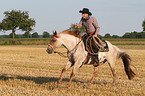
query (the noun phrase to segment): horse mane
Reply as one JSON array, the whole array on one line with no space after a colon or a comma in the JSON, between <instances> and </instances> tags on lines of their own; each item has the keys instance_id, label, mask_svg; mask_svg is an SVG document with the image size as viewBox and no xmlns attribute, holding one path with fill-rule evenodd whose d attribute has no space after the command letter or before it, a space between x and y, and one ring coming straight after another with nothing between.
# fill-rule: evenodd
<instances>
[{"instance_id":1,"label":"horse mane","mask_svg":"<svg viewBox=\"0 0 145 96\"><path fill-rule=\"evenodd\" d=\"M81 36L81 31L77 30L76 30L69 29L65 30L59 33L62 34L67 34L72 35L78 38L82 37Z\"/></svg>"}]
</instances>

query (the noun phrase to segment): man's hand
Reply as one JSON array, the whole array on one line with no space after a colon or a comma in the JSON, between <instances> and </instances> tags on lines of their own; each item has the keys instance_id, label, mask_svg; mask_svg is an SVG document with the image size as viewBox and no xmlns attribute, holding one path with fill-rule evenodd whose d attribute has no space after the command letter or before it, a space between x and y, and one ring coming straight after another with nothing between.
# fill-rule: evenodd
<instances>
[{"instance_id":1,"label":"man's hand","mask_svg":"<svg viewBox=\"0 0 145 96\"><path fill-rule=\"evenodd\" d=\"M82 38L82 39L86 38L87 34L87 33L83 35Z\"/></svg>"},{"instance_id":2,"label":"man's hand","mask_svg":"<svg viewBox=\"0 0 145 96\"><path fill-rule=\"evenodd\" d=\"M75 24L75 28L78 28L78 24Z\"/></svg>"},{"instance_id":3,"label":"man's hand","mask_svg":"<svg viewBox=\"0 0 145 96\"><path fill-rule=\"evenodd\" d=\"M97 34L92 35L95 37L97 37Z\"/></svg>"}]
</instances>

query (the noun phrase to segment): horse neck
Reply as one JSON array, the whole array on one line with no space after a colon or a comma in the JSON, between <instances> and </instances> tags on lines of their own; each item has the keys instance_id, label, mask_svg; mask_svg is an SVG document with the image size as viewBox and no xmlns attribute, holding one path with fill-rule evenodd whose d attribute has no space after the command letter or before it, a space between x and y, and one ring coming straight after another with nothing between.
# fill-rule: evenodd
<instances>
[{"instance_id":1,"label":"horse neck","mask_svg":"<svg viewBox=\"0 0 145 96\"><path fill-rule=\"evenodd\" d=\"M78 43L80 40L80 39L74 36L66 34L62 34L61 37L62 42L65 47L68 51L72 50Z\"/></svg>"}]
</instances>

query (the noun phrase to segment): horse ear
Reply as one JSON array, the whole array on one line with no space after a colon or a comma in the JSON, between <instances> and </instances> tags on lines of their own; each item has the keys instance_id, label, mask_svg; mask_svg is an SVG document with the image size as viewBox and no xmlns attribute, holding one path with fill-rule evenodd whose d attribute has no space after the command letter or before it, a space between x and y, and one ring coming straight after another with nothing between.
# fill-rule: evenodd
<instances>
[{"instance_id":1,"label":"horse ear","mask_svg":"<svg viewBox=\"0 0 145 96\"><path fill-rule=\"evenodd\" d=\"M57 33L55 29L55 32L52 33L56 36L57 36Z\"/></svg>"},{"instance_id":2,"label":"horse ear","mask_svg":"<svg viewBox=\"0 0 145 96\"><path fill-rule=\"evenodd\" d=\"M56 29L54 32L53 30L53 35L56 35L57 34Z\"/></svg>"},{"instance_id":3,"label":"horse ear","mask_svg":"<svg viewBox=\"0 0 145 96\"><path fill-rule=\"evenodd\" d=\"M54 35L54 30L53 33Z\"/></svg>"},{"instance_id":4,"label":"horse ear","mask_svg":"<svg viewBox=\"0 0 145 96\"><path fill-rule=\"evenodd\" d=\"M57 35L56 29L54 34Z\"/></svg>"},{"instance_id":5,"label":"horse ear","mask_svg":"<svg viewBox=\"0 0 145 96\"><path fill-rule=\"evenodd\" d=\"M57 37L58 35L56 31L57 30L53 31L53 35Z\"/></svg>"}]
</instances>

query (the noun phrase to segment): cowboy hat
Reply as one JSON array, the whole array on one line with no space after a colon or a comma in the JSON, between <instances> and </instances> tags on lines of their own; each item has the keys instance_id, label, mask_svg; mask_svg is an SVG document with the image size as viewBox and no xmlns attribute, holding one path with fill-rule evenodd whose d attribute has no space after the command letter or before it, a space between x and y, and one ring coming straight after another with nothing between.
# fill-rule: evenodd
<instances>
[{"instance_id":1,"label":"cowboy hat","mask_svg":"<svg viewBox=\"0 0 145 96\"><path fill-rule=\"evenodd\" d=\"M92 15L92 13L88 11L90 10L87 8L83 8L83 10L80 10L79 13L86 13L90 15Z\"/></svg>"}]
</instances>

